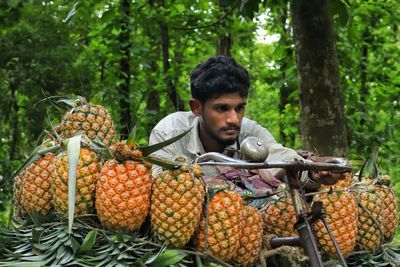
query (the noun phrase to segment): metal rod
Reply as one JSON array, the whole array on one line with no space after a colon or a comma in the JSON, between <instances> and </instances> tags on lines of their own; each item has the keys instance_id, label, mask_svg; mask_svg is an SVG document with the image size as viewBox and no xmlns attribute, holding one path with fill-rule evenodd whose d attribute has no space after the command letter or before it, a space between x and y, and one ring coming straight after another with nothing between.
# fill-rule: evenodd
<instances>
[{"instance_id":1,"label":"metal rod","mask_svg":"<svg viewBox=\"0 0 400 267\"><path fill-rule=\"evenodd\" d=\"M323 263L320 255L313 232L309 223L306 217L306 214L304 214L302 219L304 220L300 223L296 224L296 230L298 231L302 246L305 252L309 259L310 267L322 267Z\"/></svg>"},{"instance_id":2,"label":"metal rod","mask_svg":"<svg viewBox=\"0 0 400 267\"><path fill-rule=\"evenodd\" d=\"M346 165L333 163L323 163L307 161L298 160L294 159L293 161L278 161L270 162L266 161L262 162L250 162L242 160L237 159L233 159L222 154L214 152L210 153L207 153L197 158L196 162L200 165L212 165L227 166L244 169L276 168L283 168L298 171L312 170L316 171L321 170L339 172L346 172L351 171L351 167Z\"/></svg>"},{"instance_id":3,"label":"metal rod","mask_svg":"<svg viewBox=\"0 0 400 267\"><path fill-rule=\"evenodd\" d=\"M328 223L327 223L326 219L323 214L321 218L322 221L324 225L327 230L330 237L335 247L336 251L338 255L342 265L344 266L342 267L347 267L347 264L344 257L336 240L335 239L331 230Z\"/></svg>"},{"instance_id":4,"label":"metal rod","mask_svg":"<svg viewBox=\"0 0 400 267\"><path fill-rule=\"evenodd\" d=\"M297 237L279 237L273 238L270 240L270 244L271 248L277 248L281 246L292 246L299 247L301 246L300 237L296 236Z\"/></svg>"},{"instance_id":5,"label":"metal rod","mask_svg":"<svg viewBox=\"0 0 400 267\"><path fill-rule=\"evenodd\" d=\"M318 249L314 234L308 219L307 211L305 206L304 201L300 194L299 189L292 187L289 182L289 187L290 193L292 197L294 208L296 212L298 220L295 227L299 235L300 241L306 255L308 256L310 265L308 266L315 267L322 267L323 263ZM288 179L292 178L293 179L297 179L295 175L294 177L288 177Z\"/></svg>"}]
</instances>

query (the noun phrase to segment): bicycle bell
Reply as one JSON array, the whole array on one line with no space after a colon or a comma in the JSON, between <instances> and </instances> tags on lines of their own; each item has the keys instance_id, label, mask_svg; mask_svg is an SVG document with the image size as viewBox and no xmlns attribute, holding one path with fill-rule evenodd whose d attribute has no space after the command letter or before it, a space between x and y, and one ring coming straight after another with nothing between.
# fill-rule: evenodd
<instances>
[{"instance_id":1,"label":"bicycle bell","mask_svg":"<svg viewBox=\"0 0 400 267\"><path fill-rule=\"evenodd\" d=\"M256 162L262 162L266 160L269 154L268 146L267 145L265 141L259 138L255 137L246 137L241 143L239 152L243 158L249 161Z\"/></svg>"}]
</instances>

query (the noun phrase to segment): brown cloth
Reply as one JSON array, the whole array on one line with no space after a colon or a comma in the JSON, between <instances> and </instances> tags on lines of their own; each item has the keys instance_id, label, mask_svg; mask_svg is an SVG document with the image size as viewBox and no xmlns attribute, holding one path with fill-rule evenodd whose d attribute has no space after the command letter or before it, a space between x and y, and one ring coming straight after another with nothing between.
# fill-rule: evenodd
<instances>
[{"instance_id":1,"label":"brown cloth","mask_svg":"<svg viewBox=\"0 0 400 267\"><path fill-rule=\"evenodd\" d=\"M210 185L216 185L225 182L231 185L236 191L241 192L246 189L256 195L271 194L275 192L276 188L282 183L279 179L272 175L270 171L266 169L244 170L240 170L232 167L218 166L217 169L220 174L215 177L205 177L206 183Z\"/></svg>"}]
</instances>

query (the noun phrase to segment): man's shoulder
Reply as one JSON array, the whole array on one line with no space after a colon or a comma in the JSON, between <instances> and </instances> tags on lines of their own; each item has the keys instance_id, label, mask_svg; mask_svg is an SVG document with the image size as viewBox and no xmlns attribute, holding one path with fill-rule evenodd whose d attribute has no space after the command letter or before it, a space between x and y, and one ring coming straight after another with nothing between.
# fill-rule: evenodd
<instances>
[{"instance_id":1,"label":"man's shoulder","mask_svg":"<svg viewBox=\"0 0 400 267\"><path fill-rule=\"evenodd\" d=\"M258 123L258 122L248 118L243 118L241 129L241 133L240 134L242 139L246 138L248 136L253 136L261 138L265 140L274 140L274 139L270 131L266 128Z\"/></svg>"},{"instance_id":2,"label":"man's shoulder","mask_svg":"<svg viewBox=\"0 0 400 267\"><path fill-rule=\"evenodd\" d=\"M254 130L254 127L260 127L265 129L264 127L260 125L257 121L244 117L242 121L242 129L247 132L252 132L250 131Z\"/></svg>"},{"instance_id":3,"label":"man's shoulder","mask_svg":"<svg viewBox=\"0 0 400 267\"><path fill-rule=\"evenodd\" d=\"M190 127L191 127L195 118L194 114L191 112L186 112L178 111L180 112L175 112L170 114L165 117L155 126L153 130L160 131L181 131L186 130Z\"/></svg>"}]
</instances>

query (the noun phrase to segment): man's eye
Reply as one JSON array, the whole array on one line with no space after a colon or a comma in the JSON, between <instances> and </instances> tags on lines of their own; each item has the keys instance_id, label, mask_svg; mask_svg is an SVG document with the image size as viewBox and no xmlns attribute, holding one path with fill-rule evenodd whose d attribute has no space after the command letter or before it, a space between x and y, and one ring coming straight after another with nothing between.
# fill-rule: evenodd
<instances>
[{"instance_id":1,"label":"man's eye","mask_svg":"<svg viewBox=\"0 0 400 267\"><path fill-rule=\"evenodd\" d=\"M217 109L217 111L222 112L224 112L228 110L228 107L226 106L218 106Z\"/></svg>"},{"instance_id":2,"label":"man's eye","mask_svg":"<svg viewBox=\"0 0 400 267\"><path fill-rule=\"evenodd\" d=\"M244 106L240 106L236 108L236 111L241 112L239 111L244 111L245 110L245 106L243 105Z\"/></svg>"}]
</instances>

